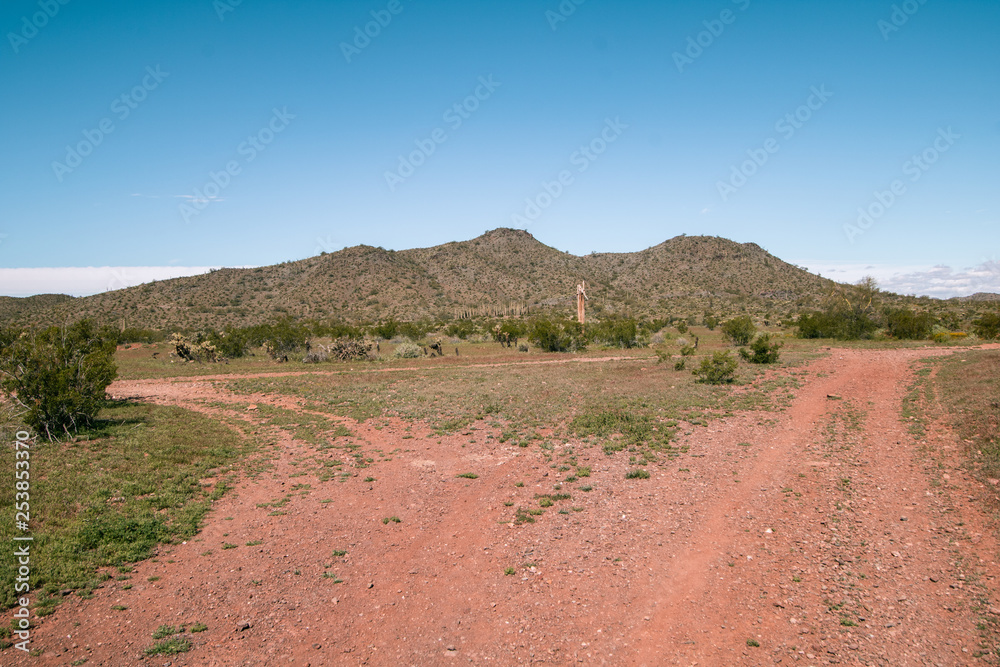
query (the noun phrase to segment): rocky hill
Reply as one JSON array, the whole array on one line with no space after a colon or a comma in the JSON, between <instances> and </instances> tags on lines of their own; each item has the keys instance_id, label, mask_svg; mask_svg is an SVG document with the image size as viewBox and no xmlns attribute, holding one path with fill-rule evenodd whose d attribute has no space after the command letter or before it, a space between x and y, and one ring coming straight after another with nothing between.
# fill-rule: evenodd
<instances>
[{"instance_id":1,"label":"rocky hill","mask_svg":"<svg viewBox=\"0 0 1000 667\"><path fill-rule=\"evenodd\" d=\"M717 237L681 236L642 251L629 253L596 253L580 257L546 246L524 230L496 229L474 239L427 248L394 251L362 245L294 262L249 269L222 269L203 275L162 281L82 298L46 296L0 302L0 314L5 320L55 322L87 316L111 323L155 329L242 326L285 315L321 319L337 318L350 321L515 314L572 308L578 282L586 280L592 311L658 315L701 314L706 308L718 314L745 309L785 313L814 304L831 292L836 283L784 262L754 244L740 244Z\"/></svg>"}]
</instances>

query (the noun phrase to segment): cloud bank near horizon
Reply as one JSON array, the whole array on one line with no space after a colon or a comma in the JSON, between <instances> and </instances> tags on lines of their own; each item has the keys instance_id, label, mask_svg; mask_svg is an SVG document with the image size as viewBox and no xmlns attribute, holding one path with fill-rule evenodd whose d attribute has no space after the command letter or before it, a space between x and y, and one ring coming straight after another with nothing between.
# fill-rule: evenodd
<instances>
[{"instance_id":1,"label":"cloud bank near horizon","mask_svg":"<svg viewBox=\"0 0 1000 667\"><path fill-rule=\"evenodd\" d=\"M857 263L853 264L813 261L803 261L798 264L812 272L842 283L853 283L865 276L870 275L876 279L883 290L905 295L928 296L943 299L966 296L981 292L990 293L1000 293L1000 261L988 260L976 266L957 270L946 265L924 266L919 265L907 266L881 265Z\"/></svg>"},{"instance_id":2,"label":"cloud bank near horizon","mask_svg":"<svg viewBox=\"0 0 1000 667\"><path fill-rule=\"evenodd\" d=\"M86 296L121 289L151 282L203 274L220 267L148 266L140 267L104 267L5 268L0 268L0 296L24 297L41 294L67 294L73 296Z\"/></svg>"}]
</instances>

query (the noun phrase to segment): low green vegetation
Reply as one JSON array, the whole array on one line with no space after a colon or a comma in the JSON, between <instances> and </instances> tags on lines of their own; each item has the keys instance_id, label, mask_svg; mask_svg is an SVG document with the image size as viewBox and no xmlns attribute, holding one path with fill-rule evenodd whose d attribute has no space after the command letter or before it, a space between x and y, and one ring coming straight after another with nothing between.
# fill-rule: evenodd
<instances>
[{"instance_id":1,"label":"low green vegetation","mask_svg":"<svg viewBox=\"0 0 1000 667\"><path fill-rule=\"evenodd\" d=\"M98 567L123 566L149 557L159 543L179 542L196 534L212 500L226 492L225 476L250 449L234 431L206 417L182 409L129 403L108 403L89 424L68 441L51 443L36 439L31 449L31 526L35 539L32 553L31 588L39 592L38 605L53 604L61 598L59 591L69 589L86 596L103 582ZM15 534L14 511L0 512L0 540L9 541ZM14 485L0 485L0 508L14 507ZM0 426L0 436L7 442L20 425L9 416ZM14 450L3 447L0 451L0 469L14 470ZM13 559L0 560L0 581L13 581ZM0 588L0 609L14 604L13 587ZM202 486L201 481L210 475L220 479L214 486Z\"/></svg>"}]
</instances>

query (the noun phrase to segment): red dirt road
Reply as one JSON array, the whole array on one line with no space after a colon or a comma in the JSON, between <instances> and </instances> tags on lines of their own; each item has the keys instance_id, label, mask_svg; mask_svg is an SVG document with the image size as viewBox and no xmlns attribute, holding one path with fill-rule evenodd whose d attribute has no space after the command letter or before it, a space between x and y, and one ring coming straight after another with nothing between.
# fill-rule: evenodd
<instances>
[{"instance_id":1,"label":"red dirt road","mask_svg":"<svg viewBox=\"0 0 1000 667\"><path fill-rule=\"evenodd\" d=\"M624 480L628 457L576 446L579 464L592 466L592 476L563 488L573 499L559 502L530 524L511 524L516 507L538 507L534 494L551 493L560 476L536 450L502 445L481 421L464 434L441 438L420 425L350 426L376 461L356 477L321 482L310 473L298 475L316 448L281 434L271 470L240 484L216 504L201 535L137 566L128 581L110 581L88 601L72 596L33 630L33 646L45 652L34 659L10 648L0 655L6 665L66 665L86 657L88 665L397 665L480 664L695 665L993 665L996 655L978 657L980 616L996 616L997 542L980 500L997 493L966 474L958 440L939 422L917 441L900 419L901 401L913 377L910 363L948 350L837 350L808 366L789 408L779 413L740 413L680 437L690 451L644 480ZM112 394L210 411L203 401L244 402L199 379L116 382ZM188 653L146 659L142 654L158 625L207 624ZM280 509L259 506L289 496ZM477 480L455 477L473 471Z\"/></svg>"}]
</instances>

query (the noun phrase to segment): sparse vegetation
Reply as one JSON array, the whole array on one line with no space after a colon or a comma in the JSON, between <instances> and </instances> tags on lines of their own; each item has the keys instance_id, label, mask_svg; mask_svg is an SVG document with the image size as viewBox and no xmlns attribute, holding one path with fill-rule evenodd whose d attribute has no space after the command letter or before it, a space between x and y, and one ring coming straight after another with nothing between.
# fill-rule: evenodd
<instances>
[{"instance_id":1,"label":"sparse vegetation","mask_svg":"<svg viewBox=\"0 0 1000 667\"><path fill-rule=\"evenodd\" d=\"M698 377L700 382L711 384L727 384L735 382L735 373L738 367L738 363L728 350L723 352L714 352L710 358L703 359L700 366L692 372Z\"/></svg>"},{"instance_id":2,"label":"sparse vegetation","mask_svg":"<svg viewBox=\"0 0 1000 667\"><path fill-rule=\"evenodd\" d=\"M742 358L750 363L761 364L769 364L776 363L780 357L779 350L784 344L780 342L771 343L772 338L770 334L761 334L751 343L749 351L745 348L740 349L739 353Z\"/></svg>"},{"instance_id":3,"label":"sparse vegetation","mask_svg":"<svg viewBox=\"0 0 1000 667\"><path fill-rule=\"evenodd\" d=\"M756 328L751 317L746 315L727 320L721 328L724 335L730 340L733 345L742 346L748 345L756 332Z\"/></svg>"},{"instance_id":4,"label":"sparse vegetation","mask_svg":"<svg viewBox=\"0 0 1000 667\"><path fill-rule=\"evenodd\" d=\"M92 424L105 401L105 389L117 376L117 367L114 361L115 339L106 332L98 331L92 322L84 320L64 328L54 327L39 331L0 330L0 386L9 399L23 410L21 420L50 439L69 434Z\"/></svg>"}]
</instances>

